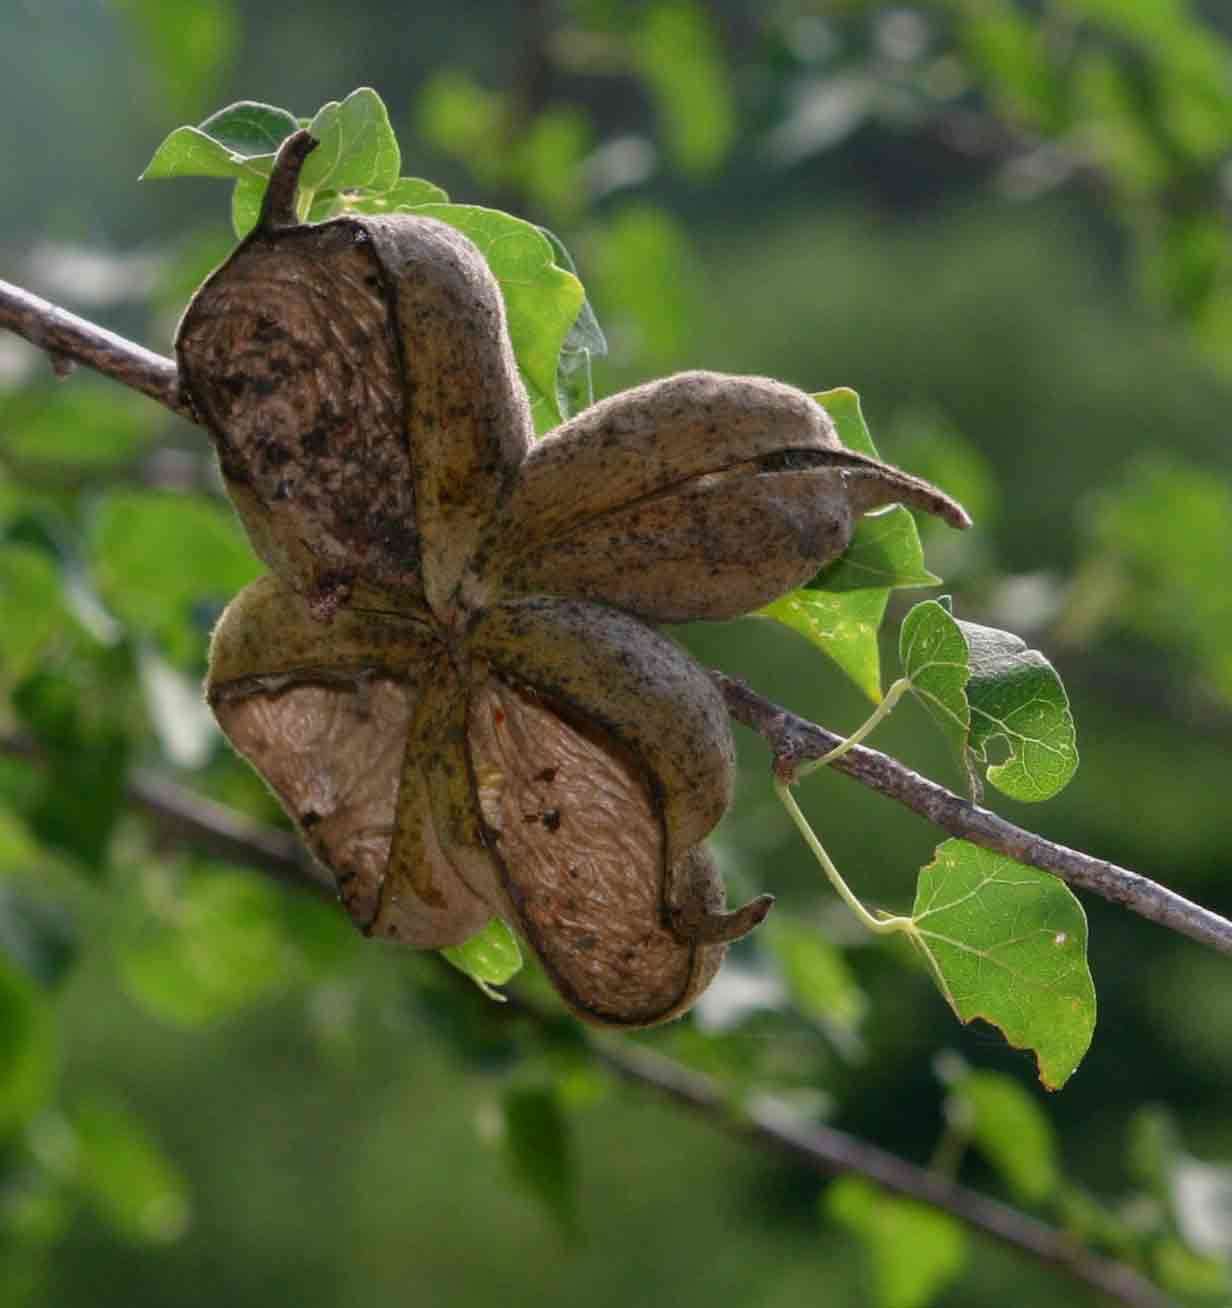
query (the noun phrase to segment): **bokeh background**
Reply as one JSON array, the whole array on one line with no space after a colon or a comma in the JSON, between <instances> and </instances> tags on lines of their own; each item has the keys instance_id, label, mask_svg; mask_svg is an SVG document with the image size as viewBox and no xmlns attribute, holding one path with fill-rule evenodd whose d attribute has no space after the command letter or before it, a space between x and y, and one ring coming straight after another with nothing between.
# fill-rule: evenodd
<instances>
[{"instance_id":1,"label":"bokeh background","mask_svg":"<svg viewBox=\"0 0 1232 1308\"><path fill-rule=\"evenodd\" d=\"M942 1L901 6L798 0L547 0L268 5L251 0L5 0L0 10L0 274L165 352L187 295L231 245L225 181L137 182L166 133L241 98L306 114L364 84L387 102L409 173L548 225L567 241L611 347L594 372L601 394L687 366L768 374L812 390L854 386L883 454L960 495L979 522L962 540L924 525L926 550L961 616L1016 631L1051 657L1071 693L1083 766L1062 796L1037 810L994 799L1006 815L1232 913L1232 596L1230 172L1232 20L1225 5L1156 0ZM816 1178L598 1073L565 1025L545 1039L453 983L436 963L360 942L336 914L243 868L219 868L124 803L124 776L153 770L271 823L278 811L211 732L195 691L211 620L256 567L221 497L201 432L96 378L53 383L44 358L0 336L0 729L38 737L40 759L0 758L0 1303L54 1305L383 1305L868 1304L884 1301L864 1240L832 1215ZM1232 1213L1219 1163L1232 1164L1232 978L1226 960L1098 901L1087 900L1100 1021L1088 1060L1059 1096L1037 1088L1032 1061L987 1030L962 1030L907 953L863 939L838 911L770 792L762 746L742 735L740 796L716 843L735 893L768 890L813 942L804 975L784 979L783 952L753 939L738 950L700 1017L635 1039L714 1073L734 1095L765 1091L921 1162L955 1163L965 1179L1058 1220L1058 1186L1113 1246L1142 1255L1196 1303L1226 1304ZM815 777L801 798L840 866L867 901L905 909L938 833L840 777ZM828 662L786 629L749 620L679 633L699 656L837 730L856 726L869 706ZM952 1055L1015 1082L1053 1122L1063 1183L1027 1199L946 1118ZM937 1289L936 1304L1092 1304L1091 1296L1023 1258L973 1239L962 1274ZM904 705L874 743L956 788L963 777L916 707ZM1195 1206L1174 1184L1186 1167L1215 1185Z\"/></svg>"}]
</instances>

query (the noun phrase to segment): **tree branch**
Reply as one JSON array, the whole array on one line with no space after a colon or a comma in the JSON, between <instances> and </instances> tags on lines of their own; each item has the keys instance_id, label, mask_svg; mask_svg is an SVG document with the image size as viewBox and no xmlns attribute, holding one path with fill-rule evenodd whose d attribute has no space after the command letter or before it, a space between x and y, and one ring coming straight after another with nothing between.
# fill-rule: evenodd
<instances>
[{"instance_id":1,"label":"tree branch","mask_svg":"<svg viewBox=\"0 0 1232 1308\"><path fill-rule=\"evenodd\" d=\"M1057 875L1072 886L1089 891L1220 952L1232 955L1232 923L1139 874L1042 838L962 798L876 750L857 746L831 766L899 802L953 835ZM79 362L152 398L180 416L197 421L180 388L176 363L0 280L0 327L7 327L58 359ZM842 741L839 736L776 705L733 678L713 672L732 717L762 735L774 753L774 767L785 776L803 761L820 757Z\"/></svg>"},{"instance_id":2,"label":"tree branch","mask_svg":"<svg viewBox=\"0 0 1232 1308\"><path fill-rule=\"evenodd\" d=\"M157 354L7 282L0 279L0 327L7 328L49 354L58 376L70 371L65 362L83 364L155 400L179 416L197 421L180 389L175 361Z\"/></svg>"},{"instance_id":3,"label":"tree branch","mask_svg":"<svg viewBox=\"0 0 1232 1308\"><path fill-rule=\"evenodd\" d=\"M832 1127L802 1121L767 1095L735 1111L715 1081L632 1042L587 1033L587 1043L594 1057L623 1080L655 1092L722 1129L785 1156L823 1177L847 1173L862 1176L891 1192L943 1210L971 1228L1050 1265L1131 1308L1175 1308L1171 1300L1130 1266L1091 1253L1071 1236L1013 1208ZM255 823L172 782L139 772L130 786L130 797L167 832L220 856L250 865L279 880L321 895L323 886L291 835ZM543 1026L556 1020L556 1015L514 994L511 1008ZM476 1002L486 1002L475 990Z\"/></svg>"},{"instance_id":4,"label":"tree branch","mask_svg":"<svg viewBox=\"0 0 1232 1308\"><path fill-rule=\"evenodd\" d=\"M1091 892L1222 953L1232 954L1232 922L1143 876L1034 834L959 796L886 755L858 745L832 763L831 767L894 799L956 837L1056 875L1072 886ZM801 763L821 757L843 741L840 736L777 705L734 678L713 670L710 674L724 696L730 715L762 736L773 750L775 771L788 778Z\"/></svg>"},{"instance_id":5,"label":"tree branch","mask_svg":"<svg viewBox=\"0 0 1232 1308\"><path fill-rule=\"evenodd\" d=\"M652 1051L627 1043L617 1046L606 1039L589 1038L594 1056L625 1080L650 1089L724 1129L826 1177L848 1173L864 1177L888 1191L944 1211L970 1227L1054 1267L1132 1308L1169 1308L1173 1301L1132 1267L1091 1253L1068 1233L1045 1224L1005 1204L832 1127L803 1121L769 1096L761 1096L734 1112L714 1081Z\"/></svg>"}]
</instances>

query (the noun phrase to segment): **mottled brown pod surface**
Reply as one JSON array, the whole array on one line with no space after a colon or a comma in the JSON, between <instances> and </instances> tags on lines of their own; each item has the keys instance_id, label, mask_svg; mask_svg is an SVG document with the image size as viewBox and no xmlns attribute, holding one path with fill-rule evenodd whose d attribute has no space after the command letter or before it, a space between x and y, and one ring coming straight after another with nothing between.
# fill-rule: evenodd
<instances>
[{"instance_id":1,"label":"mottled brown pod surface","mask_svg":"<svg viewBox=\"0 0 1232 1308\"><path fill-rule=\"evenodd\" d=\"M759 606L810 577L844 548L858 514L898 499L965 526L963 510L933 487L840 446L826 412L804 393L765 379L690 372L616 396L589 409L531 448L527 402L513 361L498 288L475 247L444 224L407 214L303 226L294 221L296 171L312 142L299 133L283 143L260 226L192 302L178 344L189 393L214 432L231 496L273 575L251 585L227 608L214 639L206 693L225 732L272 786L365 933L425 948L459 943L495 914L510 923L537 955L568 1006L587 1022L647 1026L683 1013L714 975L727 943L758 925L771 905L766 895L728 913L718 872L702 844L730 803L734 753L723 703L706 672L644 619L726 618Z\"/></svg>"},{"instance_id":2,"label":"mottled brown pod surface","mask_svg":"<svg viewBox=\"0 0 1232 1308\"><path fill-rule=\"evenodd\" d=\"M175 343L183 386L214 440L228 489L259 555L327 613L348 600L357 583L413 602L424 594L424 554L432 558L429 573L451 590L462 560L525 455L533 427L506 333L500 289L474 244L446 225L427 217L345 217L314 226L281 223L268 209L254 231L198 291L181 322Z\"/></svg>"}]
</instances>

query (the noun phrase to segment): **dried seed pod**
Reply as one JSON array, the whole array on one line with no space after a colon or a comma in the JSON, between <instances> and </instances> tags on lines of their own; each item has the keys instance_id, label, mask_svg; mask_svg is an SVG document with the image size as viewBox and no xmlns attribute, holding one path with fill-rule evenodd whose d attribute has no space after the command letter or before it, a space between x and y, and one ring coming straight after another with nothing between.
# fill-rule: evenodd
<instances>
[{"instance_id":1,"label":"dried seed pod","mask_svg":"<svg viewBox=\"0 0 1232 1308\"><path fill-rule=\"evenodd\" d=\"M498 678L528 686L571 722L592 723L639 759L650 777L667 827L667 861L673 862L714 828L730 803L734 770L734 750L724 701L705 672L672 641L625 614L602 606L539 597L495 606L476 619L470 635L470 652L488 663Z\"/></svg>"},{"instance_id":2,"label":"dried seed pod","mask_svg":"<svg viewBox=\"0 0 1232 1308\"><path fill-rule=\"evenodd\" d=\"M969 521L960 507L934 488L878 461L843 449L826 411L804 393L770 380L694 372L673 377L617 395L592 407L535 446L522 466L512 495L487 547L480 553L472 592L488 601L500 592L544 592L611 603L654 621L730 618L748 612L808 580L847 546L856 516L871 508L898 501L939 514L961 527Z\"/></svg>"},{"instance_id":3,"label":"dried seed pod","mask_svg":"<svg viewBox=\"0 0 1232 1308\"><path fill-rule=\"evenodd\" d=\"M328 646L304 599L270 576L249 585L225 612L215 633L206 695L229 741L261 774L297 825L308 847L335 879L342 902L361 929L371 930L380 910L383 934L395 935L416 946L437 948L460 943L489 920L491 909L474 896L426 840L423 846L418 880L433 891L418 902L382 903L397 821L409 825L402 795L404 758L425 701L432 659L440 650L418 625L382 615L341 614L328 629ZM365 625L371 637L365 649L361 638Z\"/></svg>"},{"instance_id":4,"label":"dried seed pod","mask_svg":"<svg viewBox=\"0 0 1232 1308\"><path fill-rule=\"evenodd\" d=\"M257 551L273 570L309 597L324 617L362 584L414 603L424 592L424 557L431 554L437 587L447 594L478 526L491 511L528 447L532 421L510 348L499 287L474 244L442 222L410 215L345 217L311 227L295 223L294 197L299 168L314 142L298 132L280 150L261 220L228 261L205 282L188 307L177 334L176 349L184 390L214 438L228 489Z\"/></svg>"},{"instance_id":5,"label":"dried seed pod","mask_svg":"<svg viewBox=\"0 0 1232 1308\"><path fill-rule=\"evenodd\" d=\"M363 931L425 947L458 943L496 913L522 933L575 1013L595 1023L638 1027L681 1014L714 975L726 946L766 916L768 896L727 913L715 865L701 844L729 803L734 756L724 704L706 673L641 619L727 618L758 607L810 577L844 548L859 513L900 500L966 526L966 514L935 488L841 446L826 412L802 392L762 379L688 373L617 396L585 412L529 451L530 416L508 340L499 290L477 249L447 226L407 214L300 226L294 216L297 171L311 143L301 132L283 143L258 229L205 285L186 313L177 344L187 391L214 434L230 492L258 550L278 575L249 586L226 612L213 641L207 694L225 732L270 784L337 881L345 906Z\"/></svg>"},{"instance_id":6,"label":"dried seed pod","mask_svg":"<svg viewBox=\"0 0 1232 1308\"><path fill-rule=\"evenodd\" d=\"M207 695L227 736L272 786L318 858L334 873L344 904L361 930L423 948L458 943L494 914L507 920L539 955L569 1006L588 1021L623 1026L649 1025L682 1012L717 969L723 945L759 923L771 905L765 895L734 913L723 912L722 887L698 844L720 818L730 797L734 754L722 700L708 677L674 643L619 611L576 602L534 599L500 605L476 619L463 646L452 651L424 624L388 614L341 610L326 628L313 618L308 601L272 576L250 585L227 610L214 637Z\"/></svg>"},{"instance_id":7,"label":"dried seed pod","mask_svg":"<svg viewBox=\"0 0 1232 1308\"><path fill-rule=\"evenodd\" d=\"M716 934L681 935L673 926L668 887L691 922L724 923L733 937L732 916L723 913L722 884L700 846L686 851L669 875L665 826L654 780L635 756L592 723L567 719L560 705L492 677L472 697L468 740L488 845L513 907L513 923L539 957L564 1000L582 1018L602 1025L646 1026L667 1020L686 1009L716 971L724 949ZM740 928L748 930L766 915L768 900L740 916Z\"/></svg>"}]
</instances>

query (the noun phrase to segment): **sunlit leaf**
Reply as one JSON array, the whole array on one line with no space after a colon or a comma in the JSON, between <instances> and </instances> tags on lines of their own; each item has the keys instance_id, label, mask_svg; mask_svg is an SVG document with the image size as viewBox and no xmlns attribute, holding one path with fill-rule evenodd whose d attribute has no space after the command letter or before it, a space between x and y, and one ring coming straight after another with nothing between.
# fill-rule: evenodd
<instances>
[{"instance_id":1,"label":"sunlit leaf","mask_svg":"<svg viewBox=\"0 0 1232 1308\"><path fill-rule=\"evenodd\" d=\"M881 699L881 677L878 635L891 589L937 585L938 579L925 569L919 535L912 515L899 505L863 518L857 523L847 550L805 586L766 606L758 613L792 627L826 653L874 703ZM847 387L814 395L833 420L844 447L876 457L877 453L863 416L858 395Z\"/></svg>"},{"instance_id":2,"label":"sunlit leaf","mask_svg":"<svg viewBox=\"0 0 1232 1308\"><path fill-rule=\"evenodd\" d=\"M431 204L416 208L416 214L437 218L460 230L477 246L500 284L504 298L512 344L530 395L537 430L543 432L562 422L557 391L557 370L562 349L586 298L579 279L555 263L552 244L542 232L530 223L496 210L467 205Z\"/></svg>"},{"instance_id":3,"label":"sunlit leaf","mask_svg":"<svg viewBox=\"0 0 1232 1308\"><path fill-rule=\"evenodd\" d=\"M1005 793L1022 801L1041 801L1058 793L1071 780L1078 763L1074 724L1061 680L1043 655L1012 634L956 620L942 603L927 600L911 609L900 629L900 660L914 694L950 741L957 754L987 764L987 779ZM997 741L1009 751L1007 760L995 764L988 758L988 746Z\"/></svg>"},{"instance_id":4,"label":"sunlit leaf","mask_svg":"<svg viewBox=\"0 0 1232 1308\"><path fill-rule=\"evenodd\" d=\"M384 103L374 90L362 86L340 103L331 102L321 108L308 125L308 130L319 143L304 163L299 183L307 192L325 189L340 191L362 188L385 192L397 182L400 168L400 152Z\"/></svg>"},{"instance_id":5,"label":"sunlit leaf","mask_svg":"<svg viewBox=\"0 0 1232 1308\"><path fill-rule=\"evenodd\" d=\"M965 1232L954 1218L924 1204L890 1195L860 1178L848 1175L832 1183L823 1197L823 1213L855 1234L864 1245L873 1293L869 1301L878 1308L924 1308L935 1300L936 1294L962 1270L967 1256Z\"/></svg>"},{"instance_id":6,"label":"sunlit leaf","mask_svg":"<svg viewBox=\"0 0 1232 1308\"><path fill-rule=\"evenodd\" d=\"M384 214L428 204L448 203L448 194L440 187L424 179L403 177L399 179L392 187L384 191L361 192L345 198L345 207L348 211L369 214Z\"/></svg>"},{"instance_id":7,"label":"sunlit leaf","mask_svg":"<svg viewBox=\"0 0 1232 1308\"><path fill-rule=\"evenodd\" d=\"M440 950L445 958L454 966L473 979L482 990L495 998L502 998L490 988L505 984L522 969L522 955L517 939L501 919L493 918L487 925L460 945Z\"/></svg>"},{"instance_id":8,"label":"sunlit leaf","mask_svg":"<svg viewBox=\"0 0 1232 1308\"><path fill-rule=\"evenodd\" d=\"M178 1239L188 1227L192 1209L186 1183L141 1122L133 1113L111 1098L96 1095L80 1099L71 1117L76 1139L76 1183L92 1205L117 1233L136 1244L164 1244Z\"/></svg>"},{"instance_id":9,"label":"sunlit leaf","mask_svg":"<svg viewBox=\"0 0 1232 1308\"><path fill-rule=\"evenodd\" d=\"M803 588L791 592L758 611L759 616L770 618L798 632L824 652L871 699L878 701L881 696L880 661L877 636L888 601L888 593L882 590L850 591L839 594Z\"/></svg>"},{"instance_id":10,"label":"sunlit leaf","mask_svg":"<svg viewBox=\"0 0 1232 1308\"><path fill-rule=\"evenodd\" d=\"M268 182L265 176L244 175L238 178L233 188L231 203L231 222L237 238L242 239L255 227L259 218Z\"/></svg>"},{"instance_id":11,"label":"sunlit leaf","mask_svg":"<svg viewBox=\"0 0 1232 1308\"><path fill-rule=\"evenodd\" d=\"M979 1018L999 1028L1011 1045L1034 1051L1042 1084L1055 1091L1068 1080L1091 1044L1095 1020L1095 992L1086 960L1087 926L1082 906L1060 879L963 841L949 840L937 847L935 860L920 871L912 917L912 939L923 954L944 997L964 1023Z\"/></svg>"},{"instance_id":12,"label":"sunlit leaf","mask_svg":"<svg viewBox=\"0 0 1232 1308\"><path fill-rule=\"evenodd\" d=\"M557 396L560 413L566 418L589 406L594 400L591 366L593 359L606 356L607 342L589 299L584 299L572 326L562 344L557 373ZM556 264L576 277L577 271L574 262L563 242L550 231L541 227L540 231L552 246Z\"/></svg>"},{"instance_id":13,"label":"sunlit leaf","mask_svg":"<svg viewBox=\"0 0 1232 1308\"><path fill-rule=\"evenodd\" d=\"M913 607L900 627L900 660L904 675L911 680L913 692L950 741L959 755L965 750L970 728L970 713L965 691L970 674L966 641L947 609L938 601L925 601Z\"/></svg>"}]
</instances>

